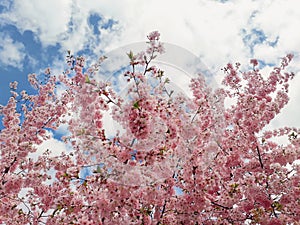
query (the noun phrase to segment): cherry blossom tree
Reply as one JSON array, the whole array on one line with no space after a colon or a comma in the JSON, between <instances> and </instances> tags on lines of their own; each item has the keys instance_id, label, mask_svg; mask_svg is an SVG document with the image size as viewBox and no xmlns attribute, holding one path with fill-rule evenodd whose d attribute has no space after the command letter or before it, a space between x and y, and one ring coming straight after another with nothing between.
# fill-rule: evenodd
<instances>
[{"instance_id":1,"label":"cherry blossom tree","mask_svg":"<svg viewBox=\"0 0 300 225\"><path fill-rule=\"evenodd\" d=\"M286 69L293 55L285 56L279 65L266 77L260 73L257 60L251 60L252 69L242 72L239 64L228 64L223 68L224 76L222 86L214 90L207 86L204 75L199 74L189 82L193 97L174 92L167 84L171 81L164 72L152 63L156 56L165 52L158 31L148 34L148 47L141 53L128 52L130 69L124 73L123 79L127 82L126 95L118 95L110 83L96 78L98 71L106 57L101 57L97 63L86 69L84 57L74 57L69 51L67 57L68 69L57 77L47 68L43 78L34 74L29 75L29 81L38 93L30 95L25 91L17 92L17 82L11 83L11 96L7 104L1 107L3 129L0 134L0 224L109 224L244 224L297 224L300 219L300 181L299 170L300 148L299 129L287 127L271 131L264 129L288 102L288 89L290 80L295 76ZM58 155L52 153L59 150L54 147L40 154L36 153L39 145L51 138L49 132L62 126L68 127L68 134L62 138L70 149ZM112 135L108 135L104 125L104 113L109 113L120 128ZM275 142L278 136L285 136L289 142L284 145ZM233 102L229 107L223 103L228 99ZM56 87L63 87L59 94Z\"/></svg>"}]
</instances>

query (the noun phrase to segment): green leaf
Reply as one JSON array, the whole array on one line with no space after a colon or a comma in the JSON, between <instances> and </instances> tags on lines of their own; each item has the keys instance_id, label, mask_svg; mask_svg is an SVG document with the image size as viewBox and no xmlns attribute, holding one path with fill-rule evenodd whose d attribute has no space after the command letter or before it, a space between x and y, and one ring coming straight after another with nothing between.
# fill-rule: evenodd
<instances>
[{"instance_id":1,"label":"green leaf","mask_svg":"<svg viewBox=\"0 0 300 225\"><path fill-rule=\"evenodd\" d=\"M137 100L133 105L134 108L137 109L139 108L139 102Z\"/></svg>"},{"instance_id":2,"label":"green leaf","mask_svg":"<svg viewBox=\"0 0 300 225\"><path fill-rule=\"evenodd\" d=\"M233 189L236 189L239 185L240 184L234 183L230 185Z\"/></svg>"},{"instance_id":3,"label":"green leaf","mask_svg":"<svg viewBox=\"0 0 300 225\"><path fill-rule=\"evenodd\" d=\"M164 75L164 71L160 70L158 72L158 77L162 77Z\"/></svg>"},{"instance_id":4,"label":"green leaf","mask_svg":"<svg viewBox=\"0 0 300 225\"><path fill-rule=\"evenodd\" d=\"M283 206L278 202L276 201L272 204L275 209L280 211L281 209L282 211Z\"/></svg>"},{"instance_id":5,"label":"green leaf","mask_svg":"<svg viewBox=\"0 0 300 225\"><path fill-rule=\"evenodd\" d=\"M102 173L101 167L99 166L98 165L96 170L94 170L94 173Z\"/></svg>"},{"instance_id":6,"label":"green leaf","mask_svg":"<svg viewBox=\"0 0 300 225\"><path fill-rule=\"evenodd\" d=\"M85 133L85 129L81 129L77 135L80 136L78 135L83 135Z\"/></svg>"},{"instance_id":7,"label":"green leaf","mask_svg":"<svg viewBox=\"0 0 300 225\"><path fill-rule=\"evenodd\" d=\"M130 60L133 61L134 60L134 56L132 51L130 50L129 54L128 52L127 54Z\"/></svg>"},{"instance_id":8,"label":"green leaf","mask_svg":"<svg viewBox=\"0 0 300 225\"><path fill-rule=\"evenodd\" d=\"M85 83L90 83L90 80L88 75L86 75L85 78Z\"/></svg>"},{"instance_id":9,"label":"green leaf","mask_svg":"<svg viewBox=\"0 0 300 225\"><path fill-rule=\"evenodd\" d=\"M57 207L58 212L59 211L63 209L61 208L63 208L61 204L60 203Z\"/></svg>"},{"instance_id":10,"label":"green leaf","mask_svg":"<svg viewBox=\"0 0 300 225\"><path fill-rule=\"evenodd\" d=\"M81 184L85 187L87 187L87 181L86 180Z\"/></svg>"}]
</instances>

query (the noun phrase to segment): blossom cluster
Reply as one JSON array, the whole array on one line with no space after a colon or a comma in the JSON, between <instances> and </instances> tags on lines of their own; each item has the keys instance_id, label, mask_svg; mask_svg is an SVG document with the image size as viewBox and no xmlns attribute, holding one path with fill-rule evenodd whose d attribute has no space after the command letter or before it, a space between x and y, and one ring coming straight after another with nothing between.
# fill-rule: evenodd
<instances>
[{"instance_id":1,"label":"blossom cluster","mask_svg":"<svg viewBox=\"0 0 300 225\"><path fill-rule=\"evenodd\" d=\"M0 224L144 224L288 224L296 224L300 219L300 181L299 170L300 148L299 129L290 127L267 131L266 127L288 102L289 83L295 74L286 71L293 55L284 56L279 67L275 67L268 77L264 78L258 68L258 60L251 59L252 70L240 72L240 64L228 64L224 69L223 86L215 90L208 87L202 74L190 80L191 97L173 91L168 85L171 79L152 61L165 50L156 30L148 35L148 49L139 53L128 52L130 69L123 74L128 86L126 95L119 96L110 83L93 78L106 57L100 57L99 62L86 69L84 56L74 57L68 50L67 61L69 69L56 77L48 67L45 71L46 81L40 83L38 75L30 74L28 80L38 93L30 95L23 91L18 95L16 82L11 83L11 97L6 105L0 107L3 128L0 133ZM48 131L57 129L62 125L67 126L68 134L61 139L72 149L57 155L50 154L58 150L55 146L37 156L38 146L50 138ZM109 112L122 129L116 130L114 135L108 134L105 127L104 114ZM286 136L289 141L287 145L278 145L273 139L279 136ZM234 103L227 109L224 104L225 99L235 99ZM58 85L65 87L62 95L55 92Z\"/></svg>"}]
</instances>

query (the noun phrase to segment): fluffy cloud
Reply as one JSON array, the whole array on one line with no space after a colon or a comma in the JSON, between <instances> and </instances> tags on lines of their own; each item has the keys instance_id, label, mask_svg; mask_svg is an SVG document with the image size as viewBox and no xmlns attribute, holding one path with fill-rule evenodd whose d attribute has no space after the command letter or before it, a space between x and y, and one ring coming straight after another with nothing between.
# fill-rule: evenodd
<instances>
[{"instance_id":1,"label":"fluffy cloud","mask_svg":"<svg viewBox=\"0 0 300 225\"><path fill-rule=\"evenodd\" d=\"M59 41L61 35L68 30L68 24L70 20L71 12L71 1L66 0L62 1L58 0L47 1L31 0L15 0L9 12L3 13L1 17L9 22L15 24L19 29L22 32L26 30L30 30L34 32L40 39L42 44L46 45L50 44L54 44Z\"/></svg>"},{"instance_id":2,"label":"fluffy cloud","mask_svg":"<svg viewBox=\"0 0 300 225\"><path fill-rule=\"evenodd\" d=\"M48 151L50 151L50 155L53 156L58 156L62 154L60 153L65 153L71 148L63 142L53 137L53 133L48 131L48 135L51 137L47 140L45 142L44 140L42 144L34 146L37 148L37 151L28 155L29 158L34 158L32 159L37 160L38 156L39 156L45 152Z\"/></svg>"},{"instance_id":3,"label":"fluffy cloud","mask_svg":"<svg viewBox=\"0 0 300 225\"><path fill-rule=\"evenodd\" d=\"M176 0L161 1L157 0L148 1L130 0L119 1L115 0L107 1L94 1L88 0L84 1L56 0L49 2L34 0L16 0L10 13L6 13L6 19L14 22L22 30L30 29L36 32L43 45L59 43L64 47L76 51L88 46L99 54L100 50L109 50L138 41L144 41L148 31L159 30L162 34L163 41L178 45L189 50L203 59L212 70L216 71L230 60L245 60L252 56L248 45L243 42L244 35L243 30L250 31L254 28L263 31L266 36L266 42L258 43L258 53L254 52L254 56L263 57L267 56L262 52L268 52L268 46L264 46L269 41L279 38L275 53L284 54L288 51L296 49L300 34L296 29L299 25L300 17L296 10L297 0L254 1L250 0L239 1L235 0L230 1L192 0L188 3ZM119 23L109 30L99 24L100 37L96 37L87 20L91 14L98 14L104 18L112 18Z\"/></svg>"},{"instance_id":4,"label":"fluffy cloud","mask_svg":"<svg viewBox=\"0 0 300 225\"><path fill-rule=\"evenodd\" d=\"M263 60L267 63L278 63L281 57L292 51L299 59L300 15L298 11L298 0L235 0L227 1L205 0L191 0L187 2L176 0L167 0L163 1L157 0L148 1L134 0L86 1L56 0L49 1L29 0L15 0L11 10L0 17L8 23L13 23L21 30L33 30L44 46L60 43L63 49L71 49L75 52L87 47L97 56L102 50L110 51L116 48L136 42L144 41L147 34L153 30L160 30L163 41L177 45L190 51L199 57L219 81L221 74L220 69L229 61L234 62L239 61L243 64L248 64L250 58L254 57ZM296 121L300 111L296 106L300 98L298 89L295 81L291 88L291 99L297 99L291 101L292 114L288 121ZM94 14L101 16L101 20L97 27L99 34L93 34L93 28L89 23L89 17ZM118 22L109 28L103 25L110 19ZM8 53L16 56L11 58L17 60L23 58L22 54L17 57L12 50ZM300 71L300 63L293 65L294 72ZM11 49L22 50L22 46L15 43Z\"/></svg>"},{"instance_id":5,"label":"fluffy cloud","mask_svg":"<svg viewBox=\"0 0 300 225\"><path fill-rule=\"evenodd\" d=\"M4 34L0 34L0 40L1 38L0 47L0 61L2 65L2 66L6 67L7 66L11 66L17 68L21 70L23 65L23 60L25 56L24 49L24 45L21 43L15 41L9 36Z\"/></svg>"}]
</instances>

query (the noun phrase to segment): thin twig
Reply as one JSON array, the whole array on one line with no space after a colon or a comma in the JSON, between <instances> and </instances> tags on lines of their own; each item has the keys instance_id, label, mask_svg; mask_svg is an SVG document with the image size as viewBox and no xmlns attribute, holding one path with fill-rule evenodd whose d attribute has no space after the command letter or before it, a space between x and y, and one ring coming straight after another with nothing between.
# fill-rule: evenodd
<instances>
[{"instance_id":1,"label":"thin twig","mask_svg":"<svg viewBox=\"0 0 300 225\"><path fill-rule=\"evenodd\" d=\"M260 151L258 146L256 146L257 151L259 159L260 165L262 169L264 168L261 156Z\"/></svg>"},{"instance_id":2,"label":"thin twig","mask_svg":"<svg viewBox=\"0 0 300 225\"><path fill-rule=\"evenodd\" d=\"M230 207L224 206L212 201L211 203L214 205L215 205L228 210L232 209L232 207Z\"/></svg>"}]
</instances>

